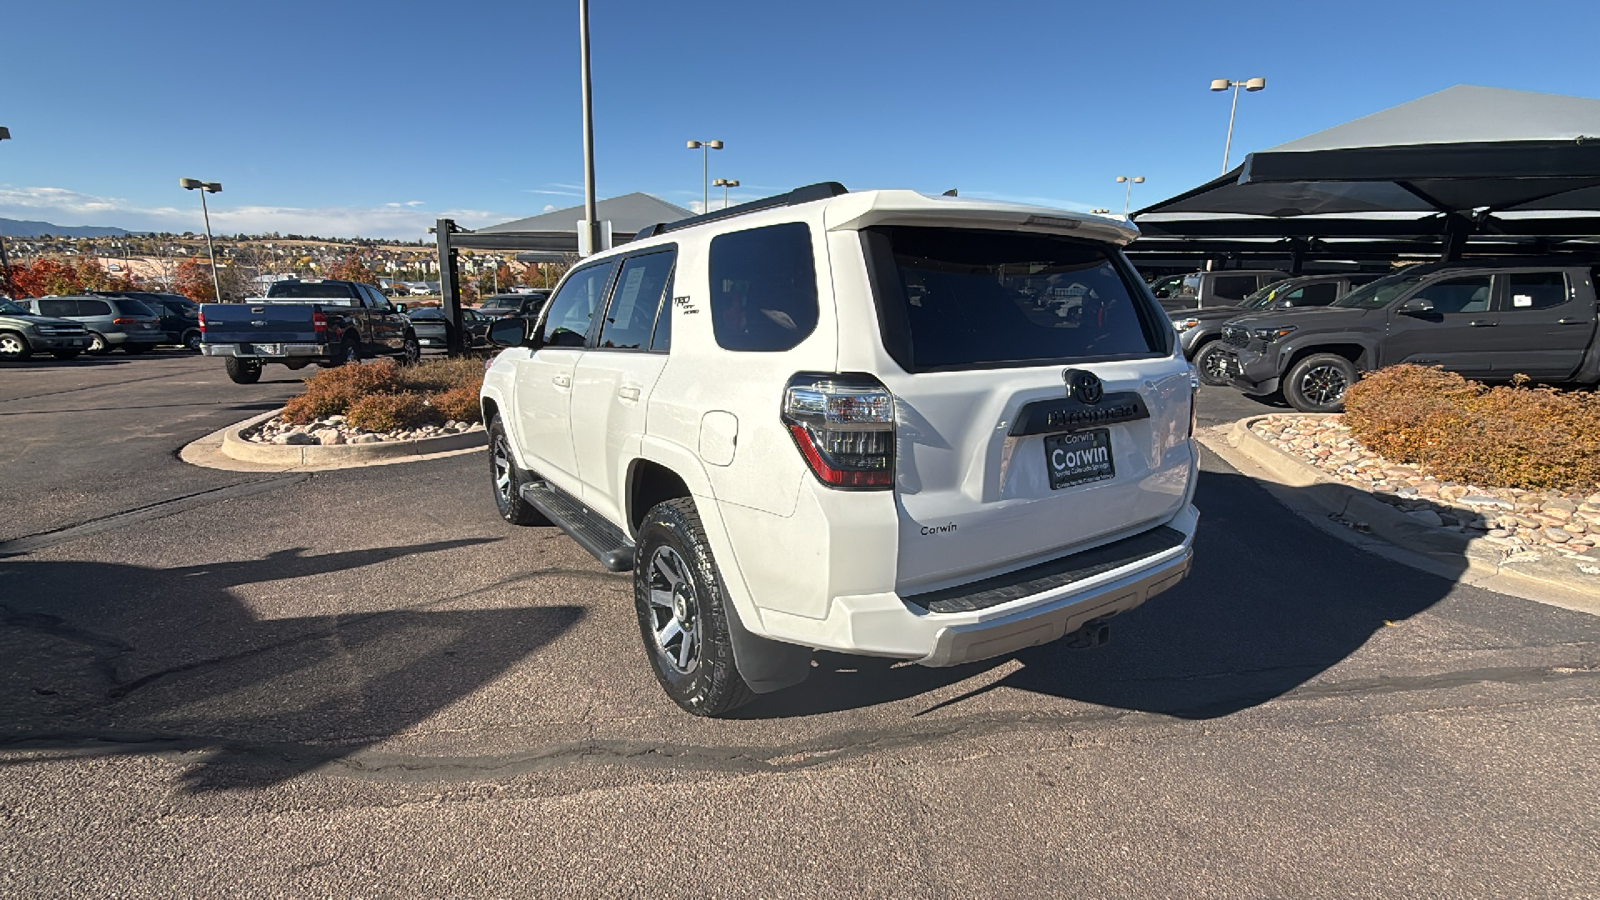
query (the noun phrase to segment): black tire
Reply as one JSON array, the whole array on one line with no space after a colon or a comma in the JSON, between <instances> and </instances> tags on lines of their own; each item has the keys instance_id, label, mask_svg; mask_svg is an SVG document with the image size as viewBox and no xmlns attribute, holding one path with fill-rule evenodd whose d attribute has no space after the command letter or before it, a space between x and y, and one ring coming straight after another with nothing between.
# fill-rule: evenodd
<instances>
[{"instance_id":1,"label":"black tire","mask_svg":"<svg viewBox=\"0 0 1600 900\"><path fill-rule=\"evenodd\" d=\"M421 345L413 333L407 332L404 337L399 361L401 365L413 365L421 361L422 355Z\"/></svg>"},{"instance_id":2,"label":"black tire","mask_svg":"<svg viewBox=\"0 0 1600 900\"><path fill-rule=\"evenodd\" d=\"M261 376L263 367L259 361L235 357L225 357L225 368L230 379L236 384L252 384L258 382Z\"/></svg>"},{"instance_id":3,"label":"black tire","mask_svg":"<svg viewBox=\"0 0 1600 900\"><path fill-rule=\"evenodd\" d=\"M31 346L23 335L15 332L0 332L0 360L9 360L22 361L31 358L33 351Z\"/></svg>"},{"instance_id":4,"label":"black tire","mask_svg":"<svg viewBox=\"0 0 1600 900\"><path fill-rule=\"evenodd\" d=\"M1195 354L1193 361L1203 384L1214 386L1225 386L1231 384L1231 377L1228 373L1226 348L1220 340L1212 339L1203 344Z\"/></svg>"},{"instance_id":5,"label":"black tire","mask_svg":"<svg viewBox=\"0 0 1600 900\"><path fill-rule=\"evenodd\" d=\"M355 337L347 335L341 342L340 354L335 364L340 365L358 363L361 357L359 340Z\"/></svg>"},{"instance_id":6,"label":"black tire","mask_svg":"<svg viewBox=\"0 0 1600 900\"><path fill-rule=\"evenodd\" d=\"M111 348L109 343L102 334L91 332L91 342L88 348L88 352L93 355L102 355L110 352Z\"/></svg>"},{"instance_id":7,"label":"black tire","mask_svg":"<svg viewBox=\"0 0 1600 900\"><path fill-rule=\"evenodd\" d=\"M196 351L201 350L202 334L197 330L189 330L182 335L182 344L185 349Z\"/></svg>"},{"instance_id":8,"label":"black tire","mask_svg":"<svg viewBox=\"0 0 1600 900\"><path fill-rule=\"evenodd\" d=\"M658 504L650 510L640 528L633 572L636 610L643 645L658 680L669 697L685 711L698 716L719 717L751 701L755 696L737 670L729 629L726 594L692 499L680 498Z\"/></svg>"},{"instance_id":9,"label":"black tire","mask_svg":"<svg viewBox=\"0 0 1600 900\"><path fill-rule=\"evenodd\" d=\"M52 351L52 356L57 359L66 360L71 360L77 358L83 351L76 349L68 350Z\"/></svg>"},{"instance_id":10,"label":"black tire","mask_svg":"<svg viewBox=\"0 0 1600 900\"><path fill-rule=\"evenodd\" d=\"M121 348L126 355L136 355L144 353L152 349L154 345L141 343L124 343Z\"/></svg>"},{"instance_id":11,"label":"black tire","mask_svg":"<svg viewBox=\"0 0 1600 900\"><path fill-rule=\"evenodd\" d=\"M490 474L498 512L507 523L522 526L539 526L552 524L521 497L522 485L538 481L516 464L501 417L497 413L491 420L488 429Z\"/></svg>"},{"instance_id":12,"label":"black tire","mask_svg":"<svg viewBox=\"0 0 1600 900\"><path fill-rule=\"evenodd\" d=\"M1330 413L1343 411L1345 391L1360 377L1356 368L1350 360L1336 354L1321 353L1309 356L1292 366L1282 386L1282 392L1290 405L1301 412Z\"/></svg>"}]
</instances>

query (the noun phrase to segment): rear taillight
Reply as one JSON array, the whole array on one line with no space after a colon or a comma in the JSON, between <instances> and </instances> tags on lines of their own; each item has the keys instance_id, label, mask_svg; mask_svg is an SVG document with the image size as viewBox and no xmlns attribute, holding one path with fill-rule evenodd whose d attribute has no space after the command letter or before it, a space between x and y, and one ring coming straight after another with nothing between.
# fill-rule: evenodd
<instances>
[{"instance_id":1,"label":"rear taillight","mask_svg":"<svg viewBox=\"0 0 1600 900\"><path fill-rule=\"evenodd\" d=\"M119 325L131 325L141 323L143 320L137 318L125 317L117 317L112 320L112 324Z\"/></svg>"},{"instance_id":2,"label":"rear taillight","mask_svg":"<svg viewBox=\"0 0 1600 900\"><path fill-rule=\"evenodd\" d=\"M206 325L203 310L198 314L198 329L203 332L206 330Z\"/></svg>"},{"instance_id":3,"label":"rear taillight","mask_svg":"<svg viewBox=\"0 0 1600 900\"><path fill-rule=\"evenodd\" d=\"M318 334L327 332L327 319L325 314L320 311L313 311L311 317L314 332Z\"/></svg>"},{"instance_id":4,"label":"rear taillight","mask_svg":"<svg viewBox=\"0 0 1600 900\"><path fill-rule=\"evenodd\" d=\"M1189 368L1191 394L1190 392L1191 405L1189 423L1189 437L1193 438L1197 427L1198 403L1198 397L1201 384L1201 380L1197 368L1191 364Z\"/></svg>"},{"instance_id":5,"label":"rear taillight","mask_svg":"<svg viewBox=\"0 0 1600 900\"><path fill-rule=\"evenodd\" d=\"M893 487L895 450L895 405L893 395L878 380L866 375L818 375L804 374L795 376L786 388L781 417L813 474L829 487L864 489L885 489Z\"/></svg>"}]
</instances>

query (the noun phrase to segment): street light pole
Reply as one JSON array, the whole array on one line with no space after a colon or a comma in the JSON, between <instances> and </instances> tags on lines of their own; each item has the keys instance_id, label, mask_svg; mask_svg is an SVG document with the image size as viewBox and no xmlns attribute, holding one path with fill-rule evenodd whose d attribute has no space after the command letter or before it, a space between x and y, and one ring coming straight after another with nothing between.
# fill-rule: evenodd
<instances>
[{"instance_id":1,"label":"street light pole","mask_svg":"<svg viewBox=\"0 0 1600 900\"><path fill-rule=\"evenodd\" d=\"M222 184L215 182L203 182L197 179L187 178L180 178L180 186L187 190L200 190L205 228L206 239L216 302L223 302L217 269L211 231L209 224L209 215L205 197L205 193L216 193L222 191Z\"/></svg>"},{"instance_id":2,"label":"street light pole","mask_svg":"<svg viewBox=\"0 0 1600 900\"><path fill-rule=\"evenodd\" d=\"M1116 176L1116 183L1126 183L1125 198L1124 217L1128 216L1131 203L1131 189L1134 183L1142 183L1146 180L1144 176Z\"/></svg>"},{"instance_id":3,"label":"street light pole","mask_svg":"<svg viewBox=\"0 0 1600 900\"><path fill-rule=\"evenodd\" d=\"M1209 87L1210 91L1222 91L1232 89L1233 95L1223 163L1221 173L1226 174L1228 170L1228 164L1231 151L1231 139L1236 113L1239 88L1243 87L1247 92L1256 92L1264 89L1266 83L1264 78L1257 77L1242 81L1226 79L1216 79L1211 82Z\"/></svg>"},{"instance_id":4,"label":"street light pole","mask_svg":"<svg viewBox=\"0 0 1600 900\"><path fill-rule=\"evenodd\" d=\"M707 158L709 149L723 150L724 144L721 140L702 141L690 140L686 142L687 149L702 149L702 180L703 186L702 213L709 212L708 206L709 202L708 162Z\"/></svg>"},{"instance_id":5,"label":"street light pole","mask_svg":"<svg viewBox=\"0 0 1600 900\"><path fill-rule=\"evenodd\" d=\"M12 292L10 267L5 247L3 234L0 234L0 290L9 298ZM9 140L11 136L8 128L0 126L0 141Z\"/></svg>"},{"instance_id":6,"label":"street light pole","mask_svg":"<svg viewBox=\"0 0 1600 900\"><path fill-rule=\"evenodd\" d=\"M593 146L592 107L592 92L590 70L589 11L588 0L579 0L582 119L583 135L585 206L585 220L587 224L589 251L595 253L601 250L600 241L601 235L596 203Z\"/></svg>"},{"instance_id":7,"label":"street light pole","mask_svg":"<svg viewBox=\"0 0 1600 900\"><path fill-rule=\"evenodd\" d=\"M712 185L724 187L724 205L723 209L727 209L729 204L728 195L728 189L732 187L736 187L740 185L740 181L735 179L728 179L720 178L712 181Z\"/></svg>"}]
</instances>

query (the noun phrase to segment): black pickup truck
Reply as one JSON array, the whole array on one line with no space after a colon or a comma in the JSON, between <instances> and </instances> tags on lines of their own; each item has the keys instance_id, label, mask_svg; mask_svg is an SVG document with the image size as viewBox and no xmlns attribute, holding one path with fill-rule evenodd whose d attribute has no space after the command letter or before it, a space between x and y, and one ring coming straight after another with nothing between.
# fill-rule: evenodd
<instances>
[{"instance_id":1,"label":"black pickup truck","mask_svg":"<svg viewBox=\"0 0 1600 900\"><path fill-rule=\"evenodd\" d=\"M1508 382L1520 373L1539 383L1600 384L1600 340L1597 336L1596 262L1571 258L1502 258L1415 265L1360 287L1325 307L1267 311L1230 320L1224 328L1225 363L1232 385L1250 395L1269 395L1279 391L1294 408L1308 412L1342 411L1345 391L1364 371L1401 363L1437 366L1481 382Z\"/></svg>"},{"instance_id":2,"label":"black pickup truck","mask_svg":"<svg viewBox=\"0 0 1600 900\"><path fill-rule=\"evenodd\" d=\"M307 279L274 282L265 298L239 303L207 303L200 308L201 348L205 356L223 356L229 377L238 384L258 382L264 363L280 363L297 370L313 363L327 368L375 356L393 356L408 364L420 360L421 348L403 306L394 304L374 286L346 281Z\"/></svg>"}]
</instances>

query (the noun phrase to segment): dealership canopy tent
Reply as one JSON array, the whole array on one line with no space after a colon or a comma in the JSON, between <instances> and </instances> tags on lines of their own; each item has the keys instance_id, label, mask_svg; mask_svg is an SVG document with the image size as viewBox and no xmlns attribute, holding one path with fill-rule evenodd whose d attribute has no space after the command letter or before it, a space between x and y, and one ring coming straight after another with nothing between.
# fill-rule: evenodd
<instances>
[{"instance_id":1,"label":"dealership canopy tent","mask_svg":"<svg viewBox=\"0 0 1600 900\"><path fill-rule=\"evenodd\" d=\"M583 205L572 207L474 230L469 238L457 238L456 246L478 249L513 249L527 251L516 257L522 262L552 262L578 252L578 222L584 218ZM640 191L597 202L596 208L599 221L610 224L613 244L625 243L641 230L655 224L679 220L694 214L690 211Z\"/></svg>"},{"instance_id":2,"label":"dealership canopy tent","mask_svg":"<svg viewBox=\"0 0 1600 900\"><path fill-rule=\"evenodd\" d=\"M1322 254L1373 247L1388 254L1399 244L1460 257L1469 238L1486 249L1533 248L1543 253L1555 245L1600 234L1600 100L1461 85L1247 156L1242 165L1209 183L1139 211L1133 218L1146 236L1132 248L1146 253L1182 249L1249 253L1263 246Z\"/></svg>"}]
</instances>

